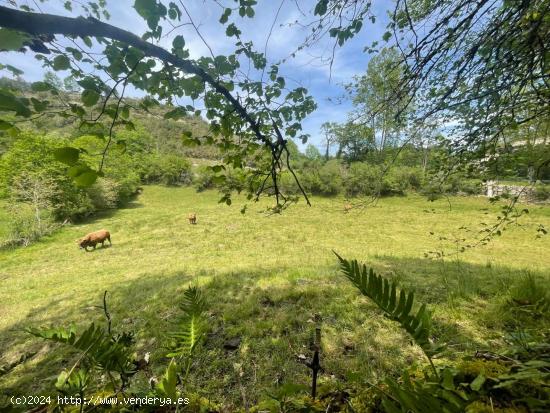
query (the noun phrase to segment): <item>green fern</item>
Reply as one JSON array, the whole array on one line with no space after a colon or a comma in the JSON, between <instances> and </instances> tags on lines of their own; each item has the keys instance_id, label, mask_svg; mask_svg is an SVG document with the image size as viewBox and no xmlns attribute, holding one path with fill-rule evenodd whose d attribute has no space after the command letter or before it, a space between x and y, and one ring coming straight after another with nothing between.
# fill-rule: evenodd
<instances>
[{"instance_id":1,"label":"green fern","mask_svg":"<svg viewBox=\"0 0 550 413\"><path fill-rule=\"evenodd\" d=\"M177 382L177 365L174 359L172 359L163 376L160 381L156 386L156 393L160 396L171 398L173 400L178 399Z\"/></svg>"},{"instance_id":2,"label":"green fern","mask_svg":"<svg viewBox=\"0 0 550 413\"><path fill-rule=\"evenodd\" d=\"M69 329L61 328L40 329L32 328L26 329L30 334L48 340L65 344L81 352L80 359L88 361L92 365L106 371L115 371L119 373L128 375L133 373L134 369L132 362L132 349L125 343L119 342L115 340L102 328L92 323L81 335L77 335L75 328L73 325Z\"/></svg>"},{"instance_id":3,"label":"green fern","mask_svg":"<svg viewBox=\"0 0 550 413\"><path fill-rule=\"evenodd\" d=\"M84 391L88 386L90 382L90 377L88 373L85 369L79 369L75 370L68 371L62 371L57 378L56 387L59 392L67 396L82 395Z\"/></svg>"},{"instance_id":4,"label":"green fern","mask_svg":"<svg viewBox=\"0 0 550 413\"><path fill-rule=\"evenodd\" d=\"M411 380L406 371L399 382L389 379L384 380L387 388L384 392L386 397L383 397L382 402L383 410L388 413L404 413L408 412L423 413L431 413L435 412L450 413L457 413L464 412L466 405L471 401L469 396L461 389L455 386L453 373L450 369L443 370L443 379L436 377L427 377L423 380L415 381Z\"/></svg>"},{"instance_id":5,"label":"green fern","mask_svg":"<svg viewBox=\"0 0 550 413\"><path fill-rule=\"evenodd\" d=\"M206 324L204 318L205 303L203 298L199 289L195 287L189 287L184 294L184 299L180 307L184 312L184 317L177 332L171 332L170 336L175 342L167 356L170 357L187 357L191 356L195 348L200 341L204 333Z\"/></svg>"},{"instance_id":6,"label":"green fern","mask_svg":"<svg viewBox=\"0 0 550 413\"><path fill-rule=\"evenodd\" d=\"M342 272L362 293L376 303L381 310L391 319L397 322L411 335L414 340L422 349L431 362L431 358L441 350L441 347L436 347L430 342L431 316L424 303L415 315L413 314L414 298L414 293L403 290L398 290L396 284L387 280L374 272L372 268L368 270L365 265L360 265L357 260L350 261L343 258L335 252L340 262Z\"/></svg>"}]
</instances>

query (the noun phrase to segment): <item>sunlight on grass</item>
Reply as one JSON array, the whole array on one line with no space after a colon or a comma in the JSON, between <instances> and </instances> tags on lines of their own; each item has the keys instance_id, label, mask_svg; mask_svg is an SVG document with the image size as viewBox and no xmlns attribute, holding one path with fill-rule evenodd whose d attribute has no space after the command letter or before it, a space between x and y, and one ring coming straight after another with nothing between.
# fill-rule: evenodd
<instances>
[{"instance_id":1,"label":"sunlight on grass","mask_svg":"<svg viewBox=\"0 0 550 413\"><path fill-rule=\"evenodd\" d=\"M231 208L217 203L219 196L216 192L196 193L190 188L146 187L142 195L125 209L105 213L85 223L70 226L29 247L0 251L0 315L0 344L3 356L0 364L16 359L24 351L32 349L41 353L0 380L0 387L52 391L53 376L60 370L60 360L48 356L47 347L22 331L27 326L76 323L81 326L93 319L101 320L100 301L104 290L109 290L109 305L116 327L137 331L140 351L152 351L158 371L164 365L162 344L180 314L177 304L188 284L202 285L209 309L209 333L192 376L192 386L215 399L238 404L239 395L233 363L241 363L244 372L242 380L252 398L260 397L258 391L284 381L307 382L308 369L297 361L300 354L310 355L309 342L316 313L323 318L323 380L342 379L356 373L369 380L397 371L414 361L422 362L421 354L398 328L385 318L340 275L332 251L367 262L387 277L417 291L420 302L427 302L434 312L435 332L458 352L470 352L479 346L499 347L509 320L498 311L513 281L528 273L548 282L550 239L535 239L538 223L550 226L549 208L530 205L530 214L521 219L522 227L512 227L493 243L443 260L426 259L424 253L431 250L452 250L452 242L439 240L439 236L455 239L463 236L462 225L478 231L480 222L494 220L497 209L482 198L452 198L451 207L445 199L431 203L417 196L382 199L375 207L343 213L343 200L315 198L311 209L302 203L277 216L262 213L268 204L252 204L244 216L239 211L243 201L236 200ZM78 249L75 240L84 234L102 228L110 230L114 246L86 253ZM223 349L225 339L241 337L240 351L228 352ZM198 225L189 225L186 218L189 212L197 212Z\"/></svg>"}]
</instances>

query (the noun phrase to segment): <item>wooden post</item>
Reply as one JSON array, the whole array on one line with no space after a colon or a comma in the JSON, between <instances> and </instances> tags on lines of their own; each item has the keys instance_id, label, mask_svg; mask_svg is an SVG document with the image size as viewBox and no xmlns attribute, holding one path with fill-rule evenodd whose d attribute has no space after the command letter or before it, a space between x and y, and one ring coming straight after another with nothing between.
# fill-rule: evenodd
<instances>
[{"instance_id":1,"label":"wooden post","mask_svg":"<svg viewBox=\"0 0 550 413\"><path fill-rule=\"evenodd\" d=\"M311 396L314 400L316 398L317 384L317 379L319 370L321 370L320 361L320 357L319 355L321 343L321 328L319 324L315 330L315 336L313 345L314 353L313 358L311 363L307 363L307 365L312 371L312 387Z\"/></svg>"}]
</instances>

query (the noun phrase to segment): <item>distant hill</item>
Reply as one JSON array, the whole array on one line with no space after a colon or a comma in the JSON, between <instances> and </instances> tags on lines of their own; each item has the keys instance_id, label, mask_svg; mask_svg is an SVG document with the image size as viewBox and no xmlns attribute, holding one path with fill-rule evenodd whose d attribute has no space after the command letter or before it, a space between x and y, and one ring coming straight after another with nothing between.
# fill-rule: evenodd
<instances>
[{"instance_id":1,"label":"distant hill","mask_svg":"<svg viewBox=\"0 0 550 413\"><path fill-rule=\"evenodd\" d=\"M135 124L137 133L150 135L150 141L156 145L155 151L173 154L180 154L186 157L194 158L209 159L213 160L221 157L219 150L211 145L205 145L190 147L182 145L183 132L188 131L192 132L193 136L206 136L209 132L209 124L199 116L188 116L180 120L164 119L162 115L171 109L168 105L161 104L144 111L140 105L141 99L125 98L124 102L132 108L130 116L130 120ZM56 132L63 136L75 138L88 133L79 129L79 122L72 118L65 118L58 116L42 116L28 122L24 122L18 125L21 128L26 128L44 133ZM0 79L0 88L22 91L26 96L31 97L40 94L32 91L30 83L20 79L16 80L4 77ZM79 91L65 91L60 93L60 98L67 102L80 102ZM0 154L4 152L7 145L0 136Z\"/></svg>"}]
</instances>

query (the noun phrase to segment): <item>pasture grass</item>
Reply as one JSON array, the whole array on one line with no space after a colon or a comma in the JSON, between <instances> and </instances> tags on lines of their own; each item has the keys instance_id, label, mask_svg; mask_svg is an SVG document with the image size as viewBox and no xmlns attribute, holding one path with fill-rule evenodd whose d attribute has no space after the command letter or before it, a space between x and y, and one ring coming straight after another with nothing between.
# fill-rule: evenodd
<instances>
[{"instance_id":1,"label":"pasture grass","mask_svg":"<svg viewBox=\"0 0 550 413\"><path fill-rule=\"evenodd\" d=\"M28 247L0 251L0 365L14 361L25 351L37 351L35 356L0 379L0 388L9 394L53 393L55 377L72 356L28 335L23 329L30 326L67 325L73 321L81 329L93 320L102 321L101 299L106 289L115 329L137 331L139 353L151 352L153 374L160 375L168 361L164 356L168 332L177 329L182 293L190 285L200 285L208 303L208 333L192 367L190 389L228 407L253 404L279 385L289 382L308 384L310 371L299 359L311 356L310 343L317 315L322 318L322 383L368 383L390 374L398 374L413 363L424 363L421 354L404 333L355 290L339 272L332 249L347 258L357 258L404 287L416 290L418 301L427 303L434 314L434 337L450 345L445 357L449 360L482 348L497 352L506 345L506 334L519 329L535 332L547 331L550 323L547 317L537 319L516 313L509 299L526 283L542 290L550 279L550 238L535 238L538 223L550 228L550 207L529 205L529 213L492 243L454 254L462 245L478 238L482 223L493 223L499 209L484 198L459 197L431 202L417 196L384 198L374 206L343 213L343 200L314 198L312 208L301 202L281 214L265 215L269 200L250 205L243 216L239 210L246 200L237 198L231 207L219 204L217 192L196 193L192 188L168 188L148 185L142 194L124 209L103 213L84 223L70 226ZM111 232L114 246L87 253L78 249L74 241L83 234L104 228ZM223 344L230 338L241 338L239 350L225 351ZM424 255L429 251L452 253L436 260ZM186 219L188 212L197 213L198 225L189 225Z\"/></svg>"}]
</instances>

